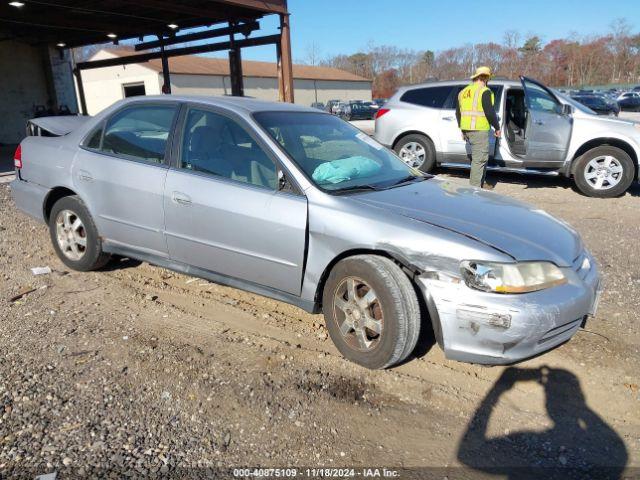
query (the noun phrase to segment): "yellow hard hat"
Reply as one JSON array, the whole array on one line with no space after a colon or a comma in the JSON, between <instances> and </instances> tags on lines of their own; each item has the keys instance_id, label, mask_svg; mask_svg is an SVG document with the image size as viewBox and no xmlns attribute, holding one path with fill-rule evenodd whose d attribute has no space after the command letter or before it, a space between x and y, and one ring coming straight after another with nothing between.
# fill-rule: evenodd
<instances>
[{"instance_id":1,"label":"yellow hard hat","mask_svg":"<svg viewBox=\"0 0 640 480\"><path fill-rule=\"evenodd\" d=\"M490 67L484 66L482 66L477 68L474 75L470 77L472 80L482 75L486 75L490 77L492 76L491 70Z\"/></svg>"}]
</instances>

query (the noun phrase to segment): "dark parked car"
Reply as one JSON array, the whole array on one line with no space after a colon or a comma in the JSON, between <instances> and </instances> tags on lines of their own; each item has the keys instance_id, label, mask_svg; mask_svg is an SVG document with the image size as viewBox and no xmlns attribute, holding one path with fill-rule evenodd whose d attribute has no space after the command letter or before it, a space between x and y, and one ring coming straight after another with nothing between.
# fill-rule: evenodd
<instances>
[{"instance_id":1,"label":"dark parked car","mask_svg":"<svg viewBox=\"0 0 640 480\"><path fill-rule=\"evenodd\" d=\"M368 120L373 119L376 111L372 108L364 103L356 102L350 102L347 108L343 108L340 112L340 116L344 119L348 121L355 120Z\"/></svg>"},{"instance_id":2,"label":"dark parked car","mask_svg":"<svg viewBox=\"0 0 640 480\"><path fill-rule=\"evenodd\" d=\"M621 95L617 100L621 110L626 111L640 111L640 94L636 92L628 92Z\"/></svg>"},{"instance_id":3,"label":"dark parked car","mask_svg":"<svg viewBox=\"0 0 640 480\"><path fill-rule=\"evenodd\" d=\"M325 105L321 102L313 102L311 105L311 107L319 110L325 110Z\"/></svg>"},{"instance_id":4,"label":"dark parked car","mask_svg":"<svg viewBox=\"0 0 640 480\"><path fill-rule=\"evenodd\" d=\"M595 112L599 115L618 116L620 109L616 101L610 101L602 96L596 95L576 95L571 97Z\"/></svg>"}]
</instances>

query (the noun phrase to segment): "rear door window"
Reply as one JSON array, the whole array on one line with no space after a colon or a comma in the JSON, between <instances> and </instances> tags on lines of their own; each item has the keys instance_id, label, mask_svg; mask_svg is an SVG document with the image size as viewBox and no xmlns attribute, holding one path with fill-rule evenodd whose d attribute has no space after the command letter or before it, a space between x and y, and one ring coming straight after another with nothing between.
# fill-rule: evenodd
<instances>
[{"instance_id":1,"label":"rear door window","mask_svg":"<svg viewBox=\"0 0 640 480\"><path fill-rule=\"evenodd\" d=\"M177 109L177 105L139 105L124 109L116 113L108 120L102 142L101 151L108 154L120 156L130 159L160 164L164 162L169 137Z\"/></svg>"},{"instance_id":2,"label":"rear door window","mask_svg":"<svg viewBox=\"0 0 640 480\"><path fill-rule=\"evenodd\" d=\"M426 87L409 90L403 94L400 100L407 103L433 108L439 109L443 108L445 103L451 92L454 86L435 86L431 87Z\"/></svg>"}]
</instances>

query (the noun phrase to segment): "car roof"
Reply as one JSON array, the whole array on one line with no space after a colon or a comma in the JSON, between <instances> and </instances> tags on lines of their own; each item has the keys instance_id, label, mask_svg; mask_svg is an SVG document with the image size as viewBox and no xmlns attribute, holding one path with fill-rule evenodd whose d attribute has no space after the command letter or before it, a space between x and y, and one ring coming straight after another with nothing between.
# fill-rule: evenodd
<instances>
[{"instance_id":1,"label":"car roof","mask_svg":"<svg viewBox=\"0 0 640 480\"><path fill-rule=\"evenodd\" d=\"M244 97L224 96L182 95L154 95L150 96L138 96L126 98L120 102L120 105L125 105L131 103L157 103L157 101L195 103L222 107L234 111L249 113L264 111L276 111L305 112L322 113L315 109L305 106L282 102L273 102Z\"/></svg>"}]
</instances>

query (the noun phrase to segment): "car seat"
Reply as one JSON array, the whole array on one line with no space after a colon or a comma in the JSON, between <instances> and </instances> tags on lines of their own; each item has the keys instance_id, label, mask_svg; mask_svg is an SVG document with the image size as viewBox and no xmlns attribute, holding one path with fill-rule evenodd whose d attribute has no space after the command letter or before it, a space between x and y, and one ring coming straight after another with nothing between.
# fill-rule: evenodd
<instances>
[{"instance_id":1,"label":"car seat","mask_svg":"<svg viewBox=\"0 0 640 480\"><path fill-rule=\"evenodd\" d=\"M183 167L197 171L202 171L216 174L214 167L214 158L219 155L219 142L218 142L215 128L208 126L198 126L192 132L183 163Z\"/></svg>"}]
</instances>

